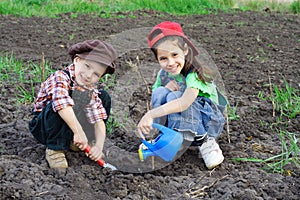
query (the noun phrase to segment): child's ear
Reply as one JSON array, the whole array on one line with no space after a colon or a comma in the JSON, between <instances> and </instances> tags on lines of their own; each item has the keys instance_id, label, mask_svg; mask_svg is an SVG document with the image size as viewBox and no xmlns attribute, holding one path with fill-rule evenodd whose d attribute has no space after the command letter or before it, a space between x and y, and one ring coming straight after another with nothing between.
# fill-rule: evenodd
<instances>
[{"instance_id":1,"label":"child's ear","mask_svg":"<svg viewBox=\"0 0 300 200\"><path fill-rule=\"evenodd\" d=\"M73 62L75 65L78 61L79 63L80 58L77 56L76 56L73 61Z\"/></svg>"},{"instance_id":2,"label":"child's ear","mask_svg":"<svg viewBox=\"0 0 300 200\"><path fill-rule=\"evenodd\" d=\"M185 42L183 51L185 56L188 55L189 48L188 47L187 42L186 44Z\"/></svg>"}]
</instances>

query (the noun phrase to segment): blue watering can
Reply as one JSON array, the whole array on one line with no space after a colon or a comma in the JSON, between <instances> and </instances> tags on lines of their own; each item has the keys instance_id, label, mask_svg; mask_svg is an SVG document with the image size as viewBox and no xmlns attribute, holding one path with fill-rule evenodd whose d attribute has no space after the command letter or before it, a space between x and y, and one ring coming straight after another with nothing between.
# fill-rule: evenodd
<instances>
[{"instance_id":1,"label":"blue watering can","mask_svg":"<svg viewBox=\"0 0 300 200\"><path fill-rule=\"evenodd\" d=\"M151 143L145 140L142 140L142 143L149 149L144 149L140 148L138 151L139 157L141 161L143 161L149 156L158 156L167 162L172 161L180 148L182 144L183 140L183 135L178 132L174 130L159 124L154 123L153 122L152 127L157 129L161 132Z\"/></svg>"}]
</instances>

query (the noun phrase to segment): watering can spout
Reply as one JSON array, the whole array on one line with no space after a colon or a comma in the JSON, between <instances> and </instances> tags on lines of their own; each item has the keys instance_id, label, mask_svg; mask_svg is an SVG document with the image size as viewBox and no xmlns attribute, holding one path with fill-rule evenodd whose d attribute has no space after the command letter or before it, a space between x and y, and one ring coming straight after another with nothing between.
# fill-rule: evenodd
<instances>
[{"instance_id":1,"label":"watering can spout","mask_svg":"<svg viewBox=\"0 0 300 200\"><path fill-rule=\"evenodd\" d=\"M138 152L140 160L143 161L148 157L151 156L157 156L168 162L173 160L174 158L181 146L183 141L183 136L178 132L174 130L159 124L153 123L152 126L160 131L160 134L151 143L145 140L142 140L142 143L148 148L146 149L139 149Z\"/></svg>"}]
</instances>

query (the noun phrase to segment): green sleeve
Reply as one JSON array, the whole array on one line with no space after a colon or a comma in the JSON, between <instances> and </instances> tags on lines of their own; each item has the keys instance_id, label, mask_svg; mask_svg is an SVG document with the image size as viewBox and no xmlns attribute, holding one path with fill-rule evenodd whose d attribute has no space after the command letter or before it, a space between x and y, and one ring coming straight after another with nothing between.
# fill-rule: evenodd
<instances>
[{"instance_id":1,"label":"green sleeve","mask_svg":"<svg viewBox=\"0 0 300 200\"><path fill-rule=\"evenodd\" d=\"M161 86L161 82L160 77L161 70L158 71L160 72L158 72L156 80L153 86L152 87L152 91L153 91L157 88Z\"/></svg>"},{"instance_id":2,"label":"green sleeve","mask_svg":"<svg viewBox=\"0 0 300 200\"><path fill-rule=\"evenodd\" d=\"M203 96L208 98L212 100L214 103L218 104L218 98L216 86L214 83L203 83L201 80L200 81L196 72L194 72L187 75L186 79L187 88L194 88L199 90L199 96Z\"/></svg>"}]
</instances>

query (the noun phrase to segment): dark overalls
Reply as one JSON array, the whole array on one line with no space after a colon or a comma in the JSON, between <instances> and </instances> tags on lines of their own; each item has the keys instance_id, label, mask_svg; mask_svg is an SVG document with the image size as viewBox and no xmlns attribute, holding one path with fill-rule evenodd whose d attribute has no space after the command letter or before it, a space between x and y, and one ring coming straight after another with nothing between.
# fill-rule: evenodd
<instances>
[{"instance_id":1,"label":"dark overalls","mask_svg":"<svg viewBox=\"0 0 300 200\"><path fill-rule=\"evenodd\" d=\"M70 144L73 140L73 132L66 123L60 116L57 111L55 113L52 107L52 103L51 102L46 105L41 112L33 112L33 117L29 124L29 130L37 140L41 143L45 145L50 149L55 150L70 150ZM90 91L84 91L70 90L69 93L74 102L73 109L77 119L81 125L90 143L95 138L94 133L94 125L89 122L84 111L84 107L89 103L91 99L89 95ZM111 98L109 94L104 90L100 90L99 97L102 101L103 106L105 109L108 117L109 117L111 108ZM71 78L71 89L74 84ZM69 72L65 70L62 70L66 73L70 76ZM108 118L103 121L106 123Z\"/></svg>"}]
</instances>

